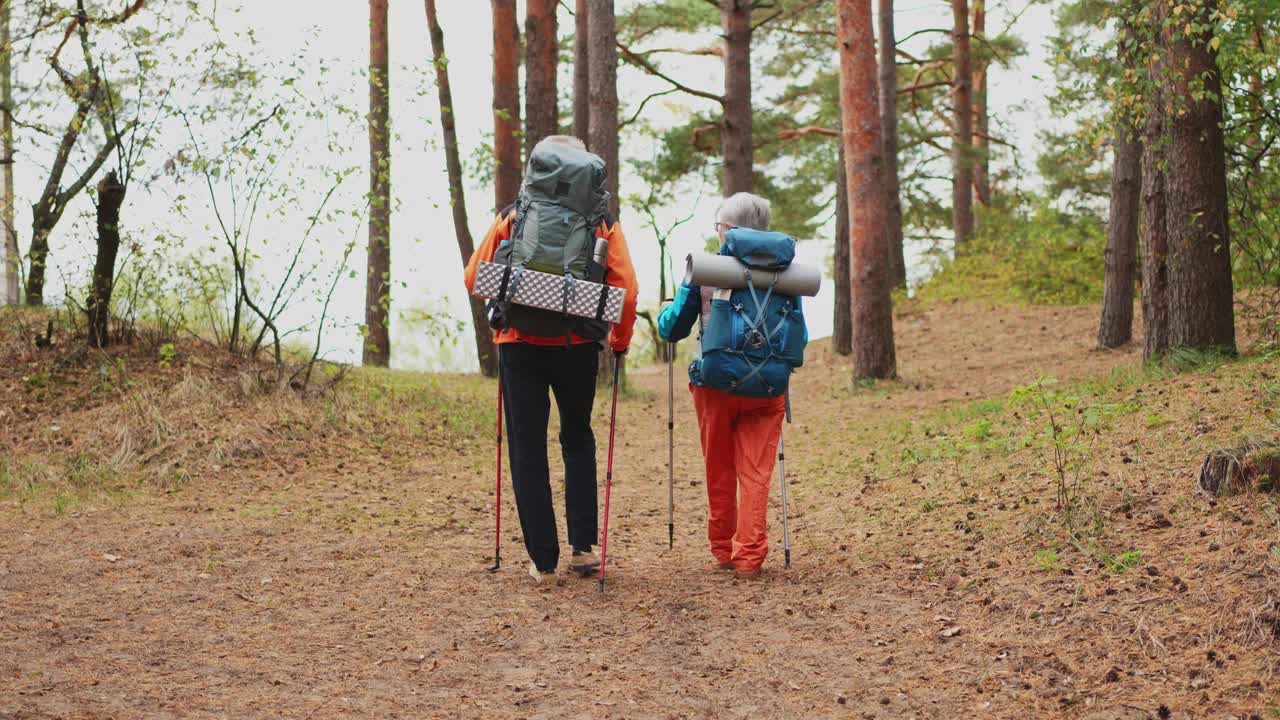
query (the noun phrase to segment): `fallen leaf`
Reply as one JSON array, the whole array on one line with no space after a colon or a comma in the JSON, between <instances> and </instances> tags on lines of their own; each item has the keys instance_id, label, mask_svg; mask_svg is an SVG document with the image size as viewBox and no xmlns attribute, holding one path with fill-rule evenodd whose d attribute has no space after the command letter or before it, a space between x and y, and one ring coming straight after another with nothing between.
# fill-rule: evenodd
<instances>
[{"instance_id":1,"label":"fallen leaf","mask_svg":"<svg viewBox=\"0 0 1280 720\"><path fill-rule=\"evenodd\" d=\"M117 562L122 559L120 556L108 553L103 555L103 559L108 562L113 563Z\"/></svg>"},{"instance_id":2,"label":"fallen leaf","mask_svg":"<svg viewBox=\"0 0 1280 720\"><path fill-rule=\"evenodd\" d=\"M943 629L940 633L941 636L945 638L950 638L960 634L962 631L962 627L958 626L951 626Z\"/></svg>"}]
</instances>

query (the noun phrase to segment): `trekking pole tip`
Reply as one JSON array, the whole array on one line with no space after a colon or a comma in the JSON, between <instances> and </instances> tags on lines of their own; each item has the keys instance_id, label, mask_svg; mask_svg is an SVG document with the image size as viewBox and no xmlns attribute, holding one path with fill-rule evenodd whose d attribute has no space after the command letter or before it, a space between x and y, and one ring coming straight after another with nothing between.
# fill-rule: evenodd
<instances>
[{"instance_id":1,"label":"trekking pole tip","mask_svg":"<svg viewBox=\"0 0 1280 720\"><path fill-rule=\"evenodd\" d=\"M605 579L601 577L598 581L598 591L602 594L605 590Z\"/></svg>"}]
</instances>

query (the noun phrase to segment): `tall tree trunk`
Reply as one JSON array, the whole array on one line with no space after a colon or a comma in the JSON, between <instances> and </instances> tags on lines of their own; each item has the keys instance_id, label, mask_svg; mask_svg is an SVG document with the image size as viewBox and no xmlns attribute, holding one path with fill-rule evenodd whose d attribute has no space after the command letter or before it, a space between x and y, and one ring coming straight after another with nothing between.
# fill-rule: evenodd
<instances>
[{"instance_id":1,"label":"tall tree trunk","mask_svg":"<svg viewBox=\"0 0 1280 720\"><path fill-rule=\"evenodd\" d=\"M893 0L878 0L879 40L879 103L884 144L884 161L887 196L890 281L893 287L907 287L904 251L904 236L898 158L899 149L897 96L898 92L894 6Z\"/></svg>"},{"instance_id":2,"label":"tall tree trunk","mask_svg":"<svg viewBox=\"0 0 1280 720\"><path fill-rule=\"evenodd\" d=\"M516 201L519 192L522 173L522 165L519 75L520 40L515 0L492 0L493 30L493 89L495 176L495 213Z\"/></svg>"},{"instance_id":3,"label":"tall tree trunk","mask_svg":"<svg viewBox=\"0 0 1280 720\"><path fill-rule=\"evenodd\" d=\"M1119 103L1113 110L1116 130L1104 278L1104 296L1097 344L1103 349L1120 347L1130 342L1132 337L1134 290L1142 180L1141 173L1142 146L1132 112ZM1136 69L1136 61L1133 46L1135 35L1132 25L1126 22L1120 36L1120 60L1127 76Z\"/></svg>"},{"instance_id":4,"label":"tall tree trunk","mask_svg":"<svg viewBox=\"0 0 1280 720\"><path fill-rule=\"evenodd\" d=\"M557 0L528 0L525 29L526 41L525 146L527 157L538 142L547 136L559 134L559 121L557 85L558 44Z\"/></svg>"},{"instance_id":5,"label":"tall tree trunk","mask_svg":"<svg viewBox=\"0 0 1280 720\"><path fill-rule=\"evenodd\" d=\"M573 134L585 143L589 142L590 87L589 82L590 75L589 6L588 0L576 0L575 21L574 56L573 128Z\"/></svg>"},{"instance_id":6,"label":"tall tree trunk","mask_svg":"<svg viewBox=\"0 0 1280 720\"><path fill-rule=\"evenodd\" d=\"M119 222L120 210L126 194L126 187L120 182L116 172L112 170L98 185L97 230L97 254L91 282L91 289L88 301L88 342L91 347L103 348L110 344L109 326L110 306L114 282L115 267L120 241Z\"/></svg>"},{"instance_id":7,"label":"tall tree trunk","mask_svg":"<svg viewBox=\"0 0 1280 720\"><path fill-rule=\"evenodd\" d=\"M853 353L852 289L852 276L851 265L849 200L844 143L842 139L837 139L838 159L836 193L836 227L833 270L835 290L832 349L838 354L847 356Z\"/></svg>"},{"instance_id":8,"label":"tall tree trunk","mask_svg":"<svg viewBox=\"0 0 1280 720\"><path fill-rule=\"evenodd\" d=\"M974 190L977 203L984 208L989 206L991 201L988 87L989 60L990 48L984 46L973 70L972 81L974 127L973 140L975 158L974 175ZM985 40L986 0L973 0L973 36Z\"/></svg>"},{"instance_id":9,"label":"tall tree trunk","mask_svg":"<svg viewBox=\"0 0 1280 720\"><path fill-rule=\"evenodd\" d=\"M17 241L13 180L14 141L12 116L13 112L11 26L12 0L0 0L0 104L4 109L0 114L0 168L0 183L4 184L0 191L0 232L3 236L0 246L0 260L3 264L3 282L0 286L0 295L6 303L14 305L20 303L19 288L19 253Z\"/></svg>"},{"instance_id":10,"label":"tall tree trunk","mask_svg":"<svg viewBox=\"0 0 1280 720\"><path fill-rule=\"evenodd\" d=\"M1141 239L1143 246L1142 302L1144 334L1144 360L1155 360L1170 349L1169 337L1168 278L1167 257L1168 249L1166 161L1168 141L1165 112L1165 99L1161 85L1164 62L1160 52L1148 65L1148 78L1151 84L1147 104L1143 143L1142 171L1142 218ZM1164 16L1157 2L1152 27L1158 27Z\"/></svg>"},{"instance_id":11,"label":"tall tree trunk","mask_svg":"<svg viewBox=\"0 0 1280 720\"><path fill-rule=\"evenodd\" d=\"M970 36L968 26L968 0L952 0L953 18L953 32L954 72L952 93L953 105L953 136L952 140L953 196L952 219L956 253L962 253L964 247L972 238L974 227L972 200L973 171L972 152L972 118Z\"/></svg>"},{"instance_id":12,"label":"tall tree trunk","mask_svg":"<svg viewBox=\"0 0 1280 720\"><path fill-rule=\"evenodd\" d=\"M616 223L620 210L618 194L619 184L619 170L616 22L614 0L594 0L589 15L590 70L589 79L589 149L603 159L606 166L608 190L610 194L609 211ZM598 380L602 386L611 382L613 355L607 346L600 354L600 372Z\"/></svg>"},{"instance_id":13,"label":"tall tree trunk","mask_svg":"<svg viewBox=\"0 0 1280 720\"><path fill-rule=\"evenodd\" d=\"M723 162L723 193L726 197L739 192L752 192L754 164L751 57L751 26L752 0L720 0L722 24L725 41L725 79L724 112L721 131Z\"/></svg>"},{"instance_id":14,"label":"tall tree trunk","mask_svg":"<svg viewBox=\"0 0 1280 720\"><path fill-rule=\"evenodd\" d=\"M1216 0L1210 0L1190 9L1191 17L1166 30L1171 41L1166 52L1172 76L1166 86L1180 112L1177 122L1170 123L1167 165L1167 203L1170 340L1171 346L1236 351L1225 152L1223 124L1221 75L1211 41L1218 26ZM1193 34L1183 29L1196 28Z\"/></svg>"},{"instance_id":15,"label":"tall tree trunk","mask_svg":"<svg viewBox=\"0 0 1280 720\"><path fill-rule=\"evenodd\" d=\"M884 178L883 145L879 116L875 41L870 0L837 0L837 32L840 48L842 124L851 221L852 311L853 312L854 380L891 378L896 376L896 366L888 260L886 193Z\"/></svg>"},{"instance_id":16,"label":"tall tree trunk","mask_svg":"<svg viewBox=\"0 0 1280 720\"><path fill-rule=\"evenodd\" d=\"M389 117L388 0L370 0L370 64L369 73L370 103L369 126L370 158L370 210L366 288L366 331L363 358L364 365L387 367L390 359L389 310L391 302L390 264L391 178L389 135Z\"/></svg>"},{"instance_id":17,"label":"tall tree trunk","mask_svg":"<svg viewBox=\"0 0 1280 720\"><path fill-rule=\"evenodd\" d=\"M444 43L444 36L437 17L435 0L425 0L425 4L441 111L441 121L455 232L462 261L464 267L474 252L474 243L469 227L465 198L465 192L456 132L456 122ZM470 305L475 342L481 371L486 377L496 377L498 366L493 337L488 325L483 301L471 296Z\"/></svg>"},{"instance_id":18,"label":"tall tree trunk","mask_svg":"<svg viewBox=\"0 0 1280 720\"><path fill-rule=\"evenodd\" d=\"M49 251L49 237L58 218L55 214L36 205L33 210L32 234L28 256L27 280L25 286L26 304L33 307L43 306L43 294L47 259Z\"/></svg>"}]
</instances>

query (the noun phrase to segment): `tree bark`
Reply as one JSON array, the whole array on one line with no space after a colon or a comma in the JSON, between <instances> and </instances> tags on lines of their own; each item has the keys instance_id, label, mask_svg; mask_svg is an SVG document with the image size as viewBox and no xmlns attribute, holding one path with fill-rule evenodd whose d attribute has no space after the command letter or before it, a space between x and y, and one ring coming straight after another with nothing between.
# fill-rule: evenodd
<instances>
[{"instance_id":1,"label":"tree bark","mask_svg":"<svg viewBox=\"0 0 1280 720\"><path fill-rule=\"evenodd\" d=\"M116 172L112 171L98 183L97 231L97 254L91 282L91 290L87 305L88 317L88 342L91 347L103 348L110 344L109 326L110 306L114 282L115 266L120 243L119 220L121 207L126 195L126 187L120 182Z\"/></svg>"},{"instance_id":2,"label":"tree bark","mask_svg":"<svg viewBox=\"0 0 1280 720\"><path fill-rule=\"evenodd\" d=\"M526 41L525 143L526 158L531 152L533 147L546 136L559 134L559 121L557 83L558 46L557 39L557 0L528 0L525 29Z\"/></svg>"},{"instance_id":3,"label":"tree bark","mask_svg":"<svg viewBox=\"0 0 1280 720\"><path fill-rule=\"evenodd\" d=\"M1143 179L1141 166L1142 146L1135 128L1118 125L1112 179L1107 245L1105 255L1104 297L1098 337L1099 348L1117 348L1132 341L1133 311L1137 248L1139 235L1139 210Z\"/></svg>"},{"instance_id":4,"label":"tree bark","mask_svg":"<svg viewBox=\"0 0 1280 720\"><path fill-rule=\"evenodd\" d=\"M1189 7L1192 17L1166 30L1170 41L1167 53L1171 74L1166 87L1179 114L1178 121L1169 123L1169 151L1167 159L1167 203L1170 346L1236 352L1224 133L1223 126L1221 73L1210 43L1218 26L1216 0ZM1194 34L1187 34L1184 28L1194 28Z\"/></svg>"},{"instance_id":5,"label":"tree bark","mask_svg":"<svg viewBox=\"0 0 1280 720\"><path fill-rule=\"evenodd\" d=\"M589 15L589 129L588 147L605 161L608 190L610 194L609 211L616 222L619 216L620 208L618 195L619 179L618 110L616 27L614 0L594 0ZM601 352L598 381L603 386L612 382L613 352L606 346Z\"/></svg>"},{"instance_id":6,"label":"tree bark","mask_svg":"<svg viewBox=\"0 0 1280 720\"><path fill-rule=\"evenodd\" d=\"M465 189L456 132L456 123L442 29L439 24L434 0L425 0L425 4L441 111L441 121L455 232L462 261L464 267L474 252L474 241L470 232L465 199ZM474 297L469 298L474 336L481 373L487 377L496 377L498 366L493 337L488 325L483 301Z\"/></svg>"},{"instance_id":7,"label":"tree bark","mask_svg":"<svg viewBox=\"0 0 1280 720\"><path fill-rule=\"evenodd\" d=\"M879 116L875 41L870 0L837 0L837 30L840 52L841 106L851 225L852 306L855 380L892 378L897 375L888 266L887 218L882 136Z\"/></svg>"},{"instance_id":8,"label":"tree bark","mask_svg":"<svg viewBox=\"0 0 1280 720\"><path fill-rule=\"evenodd\" d=\"M619 173L617 60L615 17L613 0L598 0L592 4L589 17L590 67L589 86L589 148L605 161L610 197L609 210L616 220L619 213Z\"/></svg>"},{"instance_id":9,"label":"tree bark","mask_svg":"<svg viewBox=\"0 0 1280 720\"><path fill-rule=\"evenodd\" d=\"M516 201L519 193L522 173L522 165L519 73L520 40L515 0L492 0L494 55L493 86L495 176L495 213Z\"/></svg>"},{"instance_id":10,"label":"tree bark","mask_svg":"<svg viewBox=\"0 0 1280 720\"><path fill-rule=\"evenodd\" d=\"M573 131L574 135L585 143L589 142L590 88L589 84L590 72L589 59L590 55L589 28L589 0L576 0L574 54Z\"/></svg>"},{"instance_id":11,"label":"tree bark","mask_svg":"<svg viewBox=\"0 0 1280 720\"><path fill-rule=\"evenodd\" d=\"M1142 146L1132 112L1118 102L1113 112L1115 117L1114 155L1104 276L1104 296L1098 335L1098 348L1107 349L1120 347L1132 341L1134 291L1142 181L1141 164ZM1137 66L1131 43L1135 41L1133 26L1126 22L1120 36L1120 60L1126 74L1132 73Z\"/></svg>"},{"instance_id":12,"label":"tree bark","mask_svg":"<svg viewBox=\"0 0 1280 720\"><path fill-rule=\"evenodd\" d=\"M13 112L11 27L12 0L0 0L0 106L6 109L0 113L0 177L3 187L0 191L0 233L4 234L0 246L0 260L3 264L3 282L0 286L0 295L7 304L15 305L20 302L19 273L19 252L17 244L15 209L15 196L13 184L14 139L12 113Z\"/></svg>"},{"instance_id":13,"label":"tree bark","mask_svg":"<svg viewBox=\"0 0 1280 720\"><path fill-rule=\"evenodd\" d=\"M751 70L752 0L720 0L722 24L725 41L725 79L724 112L721 131L723 163L723 193L725 197L741 192L753 192L754 157Z\"/></svg>"},{"instance_id":14,"label":"tree bark","mask_svg":"<svg viewBox=\"0 0 1280 720\"><path fill-rule=\"evenodd\" d=\"M953 24L954 75L952 84L953 114L952 162L953 168L953 199L952 216L955 250L960 253L973 236L974 226L972 200L973 171L972 152L972 119L970 35L968 25L968 0L952 0Z\"/></svg>"},{"instance_id":15,"label":"tree bark","mask_svg":"<svg viewBox=\"0 0 1280 720\"><path fill-rule=\"evenodd\" d=\"M904 252L904 236L898 158L899 147L897 98L898 92L894 6L893 0L878 0L879 40L879 98L882 130L884 141L884 161L887 196L889 253L889 276L893 287L905 288L907 283Z\"/></svg>"},{"instance_id":16,"label":"tree bark","mask_svg":"<svg viewBox=\"0 0 1280 720\"><path fill-rule=\"evenodd\" d=\"M369 124L370 162L370 209L365 314L366 335L363 356L364 365L387 367L390 359L389 310L391 300L390 268L391 177L389 137L389 106L390 100L388 50L388 0L370 0L370 56L369 79L370 107Z\"/></svg>"},{"instance_id":17,"label":"tree bark","mask_svg":"<svg viewBox=\"0 0 1280 720\"><path fill-rule=\"evenodd\" d=\"M974 108L973 112L975 132L973 138L975 160L974 171L974 192L977 203L984 208L989 206L991 201L988 87L988 75L990 63L987 57L990 49L985 47L973 70L972 88ZM973 37L985 39L986 0L973 0Z\"/></svg>"},{"instance_id":18,"label":"tree bark","mask_svg":"<svg viewBox=\"0 0 1280 720\"><path fill-rule=\"evenodd\" d=\"M838 354L845 356L852 355L853 349L852 290L849 202L847 175L845 164L845 152L843 140L837 139L838 159L836 193L836 227L833 268L835 291L832 349Z\"/></svg>"},{"instance_id":19,"label":"tree bark","mask_svg":"<svg viewBox=\"0 0 1280 720\"><path fill-rule=\"evenodd\" d=\"M1168 232L1166 213L1166 154L1168 143L1166 128L1164 92L1161 87L1164 62L1159 53L1149 63L1147 70L1151 87L1148 98L1143 142L1142 171L1142 218L1141 239L1143 246L1142 302L1144 334L1144 360L1154 360L1169 350L1168 270L1167 266ZM1152 25L1157 28L1164 18L1158 2Z\"/></svg>"}]
</instances>

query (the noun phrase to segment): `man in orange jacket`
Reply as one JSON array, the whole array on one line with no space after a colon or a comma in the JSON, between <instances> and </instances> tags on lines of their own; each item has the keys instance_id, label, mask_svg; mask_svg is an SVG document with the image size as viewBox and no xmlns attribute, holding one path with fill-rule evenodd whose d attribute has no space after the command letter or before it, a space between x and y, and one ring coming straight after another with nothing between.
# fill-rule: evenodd
<instances>
[{"instance_id":1,"label":"man in orange jacket","mask_svg":"<svg viewBox=\"0 0 1280 720\"><path fill-rule=\"evenodd\" d=\"M525 334L511 327L495 332L506 421L512 484L527 552L531 559L530 575L540 584L554 579L560 553L551 489L547 452L550 393L555 396L561 422L559 439L565 467L565 508L568 539L572 552L569 568L584 575L599 568L599 560L592 550L598 536L596 447L591 421L597 379L599 343L576 335L547 337ZM626 290L621 320L613 326L606 341L615 353L625 353L629 348L636 316L638 285L627 245L617 218L606 215L594 235L608 241L605 284ZM499 247L510 239L517 219L515 204L501 210L465 269L465 282L469 292L473 290L480 261L492 262ZM552 136L541 141L585 150L579 139L568 136Z\"/></svg>"}]
</instances>

